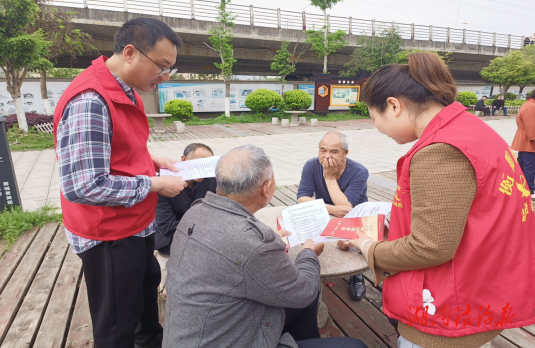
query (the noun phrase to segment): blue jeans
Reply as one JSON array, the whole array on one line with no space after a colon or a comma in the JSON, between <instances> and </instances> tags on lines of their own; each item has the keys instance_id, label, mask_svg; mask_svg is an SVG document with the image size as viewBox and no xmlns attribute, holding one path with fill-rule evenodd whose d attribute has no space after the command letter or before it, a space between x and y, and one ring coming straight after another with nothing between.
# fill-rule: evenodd
<instances>
[{"instance_id":1,"label":"blue jeans","mask_svg":"<svg viewBox=\"0 0 535 348\"><path fill-rule=\"evenodd\" d=\"M535 193L535 153L531 152L524 152L520 151L518 154L518 161L521 168L523 172L527 182L530 190L532 194Z\"/></svg>"},{"instance_id":2,"label":"blue jeans","mask_svg":"<svg viewBox=\"0 0 535 348\"><path fill-rule=\"evenodd\" d=\"M504 116L507 115L507 109L504 105L504 107L502 107L503 111L503 114ZM494 108L493 106L492 110L492 114L494 117L495 112L499 110L498 108Z\"/></svg>"}]
</instances>

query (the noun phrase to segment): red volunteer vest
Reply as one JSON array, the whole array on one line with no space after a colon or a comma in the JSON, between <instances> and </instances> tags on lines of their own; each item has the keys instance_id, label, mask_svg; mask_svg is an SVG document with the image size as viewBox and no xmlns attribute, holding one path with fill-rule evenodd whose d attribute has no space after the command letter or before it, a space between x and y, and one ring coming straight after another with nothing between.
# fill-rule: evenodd
<instances>
[{"instance_id":1,"label":"red volunteer vest","mask_svg":"<svg viewBox=\"0 0 535 348\"><path fill-rule=\"evenodd\" d=\"M105 64L106 58L102 56L92 62L92 66L76 77L62 95L55 110L54 119L54 139L56 144L56 131L66 106L72 98L83 91L94 90L104 98L109 108L113 127L113 133L111 148L110 175L133 177L137 175L155 176L155 169L146 145L149 133L149 127L143 104L139 94L135 91L137 106L128 98ZM155 219L155 209L157 202L157 193L149 193L147 197L142 201L129 208L122 206L112 206L108 207L88 205L68 202L61 194L61 203L63 214L63 222L67 230L81 237L95 240L108 241L122 239L136 234L144 230Z\"/></svg>"},{"instance_id":2,"label":"red volunteer vest","mask_svg":"<svg viewBox=\"0 0 535 348\"><path fill-rule=\"evenodd\" d=\"M441 265L420 270L401 272L385 280L383 290L383 307L385 314L428 334L456 337L487 331L520 327L535 323L535 217L527 183L513 152L499 135L481 120L466 111L460 103L453 103L436 115L412 149L397 162L398 185L393 204L389 237L390 241L409 235L411 231L411 193L409 167L412 158L421 148L434 143L447 143L461 150L473 165L477 179L477 192L470 210L462 239L453 259ZM432 315L423 310L422 289L430 290L437 312Z\"/></svg>"}]
</instances>

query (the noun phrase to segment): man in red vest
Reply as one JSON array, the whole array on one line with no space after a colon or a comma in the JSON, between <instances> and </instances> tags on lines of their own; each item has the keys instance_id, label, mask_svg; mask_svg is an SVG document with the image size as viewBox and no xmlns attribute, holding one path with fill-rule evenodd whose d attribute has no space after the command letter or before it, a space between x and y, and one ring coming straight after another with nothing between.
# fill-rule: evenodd
<instances>
[{"instance_id":1,"label":"man in red vest","mask_svg":"<svg viewBox=\"0 0 535 348\"><path fill-rule=\"evenodd\" d=\"M76 78L64 92L56 108L54 117L55 143L60 175L61 201L66 235L72 249L82 259L96 348L129 347L152 348L162 346L162 328L158 321L157 289L161 276L159 266L154 256L155 210L158 193L167 197L174 197L188 185L181 178L168 176L158 178L155 173L161 168L175 170L172 159L152 158L147 149L149 127L141 98L135 89L147 92L154 89L176 71L177 46L183 45L181 39L169 26L158 20L145 18L138 18L125 23L115 34L113 56L108 59L102 56L92 62L91 66Z\"/></svg>"}]
</instances>

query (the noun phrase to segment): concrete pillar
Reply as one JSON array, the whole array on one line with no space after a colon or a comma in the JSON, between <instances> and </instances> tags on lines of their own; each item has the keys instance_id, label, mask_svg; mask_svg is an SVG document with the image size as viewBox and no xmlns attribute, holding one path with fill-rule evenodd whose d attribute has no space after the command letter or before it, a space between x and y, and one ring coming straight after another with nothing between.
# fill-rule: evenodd
<instances>
[{"instance_id":1,"label":"concrete pillar","mask_svg":"<svg viewBox=\"0 0 535 348\"><path fill-rule=\"evenodd\" d=\"M450 41L450 29L451 28L447 27L447 42L449 45Z\"/></svg>"},{"instance_id":2,"label":"concrete pillar","mask_svg":"<svg viewBox=\"0 0 535 348\"><path fill-rule=\"evenodd\" d=\"M414 23L411 23L411 40L414 40L415 38L415 32Z\"/></svg>"},{"instance_id":3,"label":"concrete pillar","mask_svg":"<svg viewBox=\"0 0 535 348\"><path fill-rule=\"evenodd\" d=\"M159 11L159 15L162 16L163 16L163 11L162 0L158 0Z\"/></svg>"},{"instance_id":4,"label":"concrete pillar","mask_svg":"<svg viewBox=\"0 0 535 348\"><path fill-rule=\"evenodd\" d=\"M195 19L194 1L195 0L190 0L191 15L191 19Z\"/></svg>"},{"instance_id":5,"label":"concrete pillar","mask_svg":"<svg viewBox=\"0 0 535 348\"><path fill-rule=\"evenodd\" d=\"M287 128L289 128L290 124L290 120L288 119L282 119L281 121L282 127Z\"/></svg>"},{"instance_id":6,"label":"concrete pillar","mask_svg":"<svg viewBox=\"0 0 535 348\"><path fill-rule=\"evenodd\" d=\"M277 14L278 28L281 29L281 15L280 8L277 8Z\"/></svg>"},{"instance_id":7,"label":"concrete pillar","mask_svg":"<svg viewBox=\"0 0 535 348\"><path fill-rule=\"evenodd\" d=\"M302 14L302 22L303 30L306 30L306 14L304 11Z\"/></svg>"},{"instance_id":8,"label":"concrete pillar","mask_svg":"<svg viewBox=\"0 0 535 348\"><path fill-rule=\"evenodd\" d=\"M128 12L127 0L123 0L123 2L124 12Z\"/></svg>"},{"instance_id":9,"label":"concrete pillar","mask_svg":"<svg viewBox=\"0 0 535 348\"><path fill-rule=\"evenodd\" d=\"M352 35L352 28L353 26L352 21L352 17L349 17L349 35Z\"/></svg>"},{"instance_id":10,"label":"concrete pillar","mask_svg":"<svg viewBox=\"0 0 535 348\"><path fill-rule=\"evenodd\" d=\"M254 26L254 14L253 5L250 5L250 25L253 26Z\"/></svg>"},{"instance_id":11,"label":"concrete pillar","mask_svg":"<svg viewBox=\"0 0 535 348\"><path fill-rule=\"evenodd\" d=\"M481 29L478 33L478 46L482 45L481 44L481 33L482 35Z\"/></svg>"},{"instance_id":12,"label":"concrete pillar","mask_svg":"<svg viewBox=\"0 0 535 348\"><path fill-rule=\"evenodd\" d=\"M372 19L372 31L371 36L374 37L375 35L375 21L376 20Z\"/></svg>"},{"instance_id":13,"label":"concrete pillar","mask_svg":"<svg viewBox=\"0 0 535 348\"><path fill-rule=\"evenodd\" d=\"M466 44L466 29L463 29L463 34L462 43L465 44Z\"/></svg>"},{"instance_id":14,"label":"concrete pillar","mask_svg":"<svg viewBox=\"0 0 535 348\"><path fill-rule=\"evenodd\" d=\"M316 118L312 118L311 121L311 126L314 127L318 126L318 119Z\"/></svg>"},{"instance_id":15,"label":"concrete pillar","mask_svg":"<svg viewBox=\"0 0 535 348\"><path fill-rule=\"evenodd\" d=\"M429 27L429 41L433 41L433 31L432 27L433 28L431 24Z\"/></svg>"},{"instance_id":16,"label":"concrete pillar","mask_svg":"<svg viewBox=\"0 0 535 348\"><path fill-rule=\"evenodd\" d=\"M496 46L496 32L494 32L493 35L493 47Z\"/></svg>"}]
</instances>

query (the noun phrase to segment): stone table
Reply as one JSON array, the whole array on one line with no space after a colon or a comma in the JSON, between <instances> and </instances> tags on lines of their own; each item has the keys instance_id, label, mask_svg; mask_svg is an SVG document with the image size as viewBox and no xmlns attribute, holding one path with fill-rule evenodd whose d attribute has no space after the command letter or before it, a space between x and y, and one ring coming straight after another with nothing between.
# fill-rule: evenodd
<instances>
[{"instance_id":1,"label":"stone table","mask_svg":"<svg viewBox=\"0 0 535 348\"><path fill-rule=\"evenodd\" d=\"M293 116L291 116L291 121L290 126L297 126L299 125L299 121L298 119L300 114L304 114L308 112L306 111L284 111L285 113L289 113Z\"/></svg>"},{"instance_id":2,"label":"stone table","mask_svg":"<svg viewBox=\"0 0 535 348\"><path fill-rule=\"evenodd\" d=\"M158 133L164 133L165 129L163 125L163 118L173 116L170 114L146 114L147 118L149 118L153 119L154 123L154 125L153 130Z\"/></svg>"},{"instance_id":3,"label":"stone table","mask_svg":"<svg viewBox=\"0 0 535 348\"><path fill-rule=\"evenodd\" d=\"M359 274L363 273L369 269L367 263L362 255L354 247L347 251L343 251L337 247L337 242L330 242L325 244L323 253L319 257L321 282ZM277 230L276 216L282 216L281 211L288 207L284 206L270 207L259 210L255 215L258 220L275 230ZM323 287L320 283L320 300L318 312L318 324L319 328L323 328L326 324L329 318L327 306L322 300L322 291ZM289 256L294 262L299 252L302 250L302 245L293 246L289 251ZM335 217L331 216L331 219Z\"/></svg>"}]
</instances>

